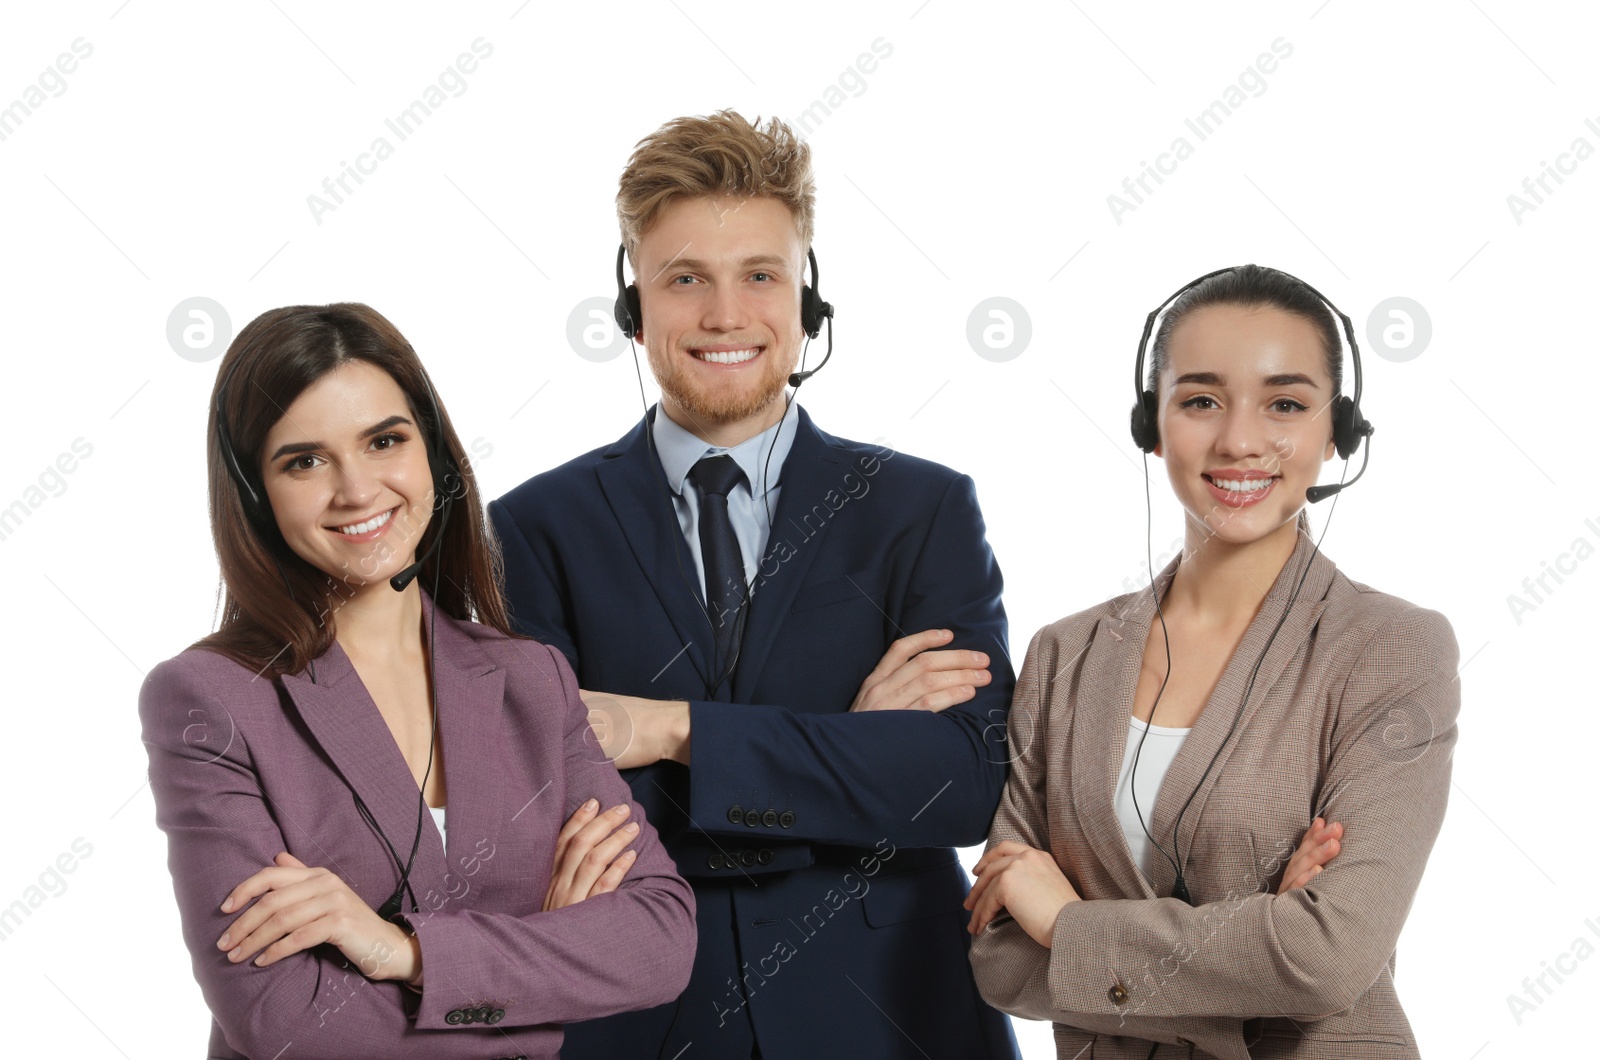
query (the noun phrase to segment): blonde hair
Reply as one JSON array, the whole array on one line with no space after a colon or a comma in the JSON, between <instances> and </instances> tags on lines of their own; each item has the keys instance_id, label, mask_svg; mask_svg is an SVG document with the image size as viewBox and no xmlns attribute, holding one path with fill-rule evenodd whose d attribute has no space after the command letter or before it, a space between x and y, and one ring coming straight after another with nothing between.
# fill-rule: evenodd
<instances>
[{"instance_id":1,"label":"blonde hair","mask_svg":"<svg viewBox=\"0 0 1600 1060\"><path fill-rule=\"evenodd\" d=\"M762 128L759 116L753 124L733 110L725 109L708 116L682 117L665 124L638 143L620 179L616 204L623 243L633 264L640 240L667 205L679 198L722 195L774 197L790 210L803 247L809 248L813 238L815 190L809 145L781 120L772 117Z\"/></svg>"}]
</instances>

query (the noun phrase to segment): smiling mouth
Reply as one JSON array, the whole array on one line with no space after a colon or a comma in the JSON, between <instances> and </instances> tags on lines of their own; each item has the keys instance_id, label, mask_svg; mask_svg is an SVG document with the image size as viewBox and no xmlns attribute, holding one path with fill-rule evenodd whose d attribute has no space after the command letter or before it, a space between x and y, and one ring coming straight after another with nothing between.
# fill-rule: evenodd
<instances>
[{"instance_id":1,"label":"smiling mouth","mask_svg":"<svg viewBox=\"0 0 1600 1060\"><path fill-rule=\"evenodd\" d=\"M335 532L346 536L359 536L373 531L387 524L392 518L398 508L393 508L389 510L362 522L329 528Z\"/></svg>"},{"instance_id":2,"label":"smiling mouth","mask_svg":"<svg viewBox=\"0 0 1600 1060\"><path fill-rule=\"evenodd\" d=\"M690 353L694 358L703 362L725 365L737 365L753 360L764 351L763 345L736 349L691 349Z\"/></svg>"},{"instance_id":3,"label":"smiling mouth","mask_svg":"<svg viewBox=\"0 0 1600 1060\"><path fill-rule=\"evenodd\" d=\"M1260 492L1270 488L1279 476L1243 478L1232 479L1217 477L1207 474L1202 474L1203 478L1214 487L1243 495L1247 495Z\"/></svg>"}]
</instances>

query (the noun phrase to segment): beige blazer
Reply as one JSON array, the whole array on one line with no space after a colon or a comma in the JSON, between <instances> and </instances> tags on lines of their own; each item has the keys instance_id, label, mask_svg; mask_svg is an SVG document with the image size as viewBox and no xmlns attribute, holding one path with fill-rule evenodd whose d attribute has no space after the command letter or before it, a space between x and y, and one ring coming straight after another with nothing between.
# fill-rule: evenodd
<instances>
[{"instance_id":1,"label":"beige blazer","mask_svg":"<svg viewBox=\"0 0 1600 1060\"><path fill-rule=\"evenodd\" d=\"M1444 616L1350 581L1302 535L1162 783L1149 825L1169 855L1179 809L1199 785L1178 831L1194 907L1171 897L1175 873L1164 859L1148 881L1133 860L1112 805L1142 653L1156 611L1147 588L1048 625L1030 644L1009 721L1013 769L991 828L990 845L1011 838L1050 852L1085 901L1068 904L1057 918L1051 948L1040 947L1004 912L973 943L971 957L980 991L991 1004L1018 1017L1052 1020L1060 1058L1128 1058L1165 1057L1418 1057L1417 1046L1394 990L1394 950L1446 807L1459 701L1457 644ZM1283 871L1304 830L1318 814L1345 825L1341 851L1308 887L1274 896ZM1281 618L1235 732L1228 737L1252 670ZM1307 561L1304 585L1285 619L1285 607ZM1179 564L1176 559L1156 579L1163 594Z\"/></svg>"}]
</instances>

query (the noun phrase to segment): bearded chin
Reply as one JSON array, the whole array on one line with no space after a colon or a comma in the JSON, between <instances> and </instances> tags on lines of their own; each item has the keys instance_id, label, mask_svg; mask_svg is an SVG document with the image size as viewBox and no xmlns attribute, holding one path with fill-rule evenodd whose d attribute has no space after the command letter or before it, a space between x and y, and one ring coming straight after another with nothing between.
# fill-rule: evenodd
<instances>
[{"instance_id":1,"label":"bearded chin","mask_svg":"<svg viewBox=\"0 0 1600 1060\"><path fill-rule=\"evenodd\" d=\"M785 371L773 372L769 369L760 379L758 388L754 392L731 387L715 393L694 385L675 365L665 372L657 371L658 383L663 393L695 420L710 423L731 423L751 417L765 410L783 395L789 373Z\"/></svg>"}]
</instances>

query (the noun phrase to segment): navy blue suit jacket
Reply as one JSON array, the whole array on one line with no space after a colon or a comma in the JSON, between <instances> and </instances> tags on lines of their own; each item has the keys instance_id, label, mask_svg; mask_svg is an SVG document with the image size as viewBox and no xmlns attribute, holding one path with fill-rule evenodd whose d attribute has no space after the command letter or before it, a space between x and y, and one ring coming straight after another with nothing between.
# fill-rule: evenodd
<instances>
[{"instance_id":1,"label":"navy blue suit jacket","mask_svg":"<svg viewBox=\"0 0 1600 1060\"><path fill-rule=\"evenodd\" d=\"M947 468L881 447L832 438L799 409L798 430L784 469L766 553L759 564L735 674L718 688L708 666L714 641L695 572L644 420L622 439L537 476L488 506L504 552L507 596L519 629L565 653L585 690L691 702L691 768L665 761L623 774L697 896L699 949L690 985L676 1004L569 1026L562 1055L573 1060L674 1056L692 1041L694 1057L750 1057L753 1038L765 1060L812 1060L818 1056L1009 1058L1017 1054L1006 1018L980 1000L971 977L963 900L967 880L952 848L983 843L1007 774L1005 725L1014 683L998 568L987 543L971 479ZM848 712L861 683L896 638L930 628L953 629L953 646L987 652L993 681L972 700L944 711Z\"/></svg>"}]
</instances>

